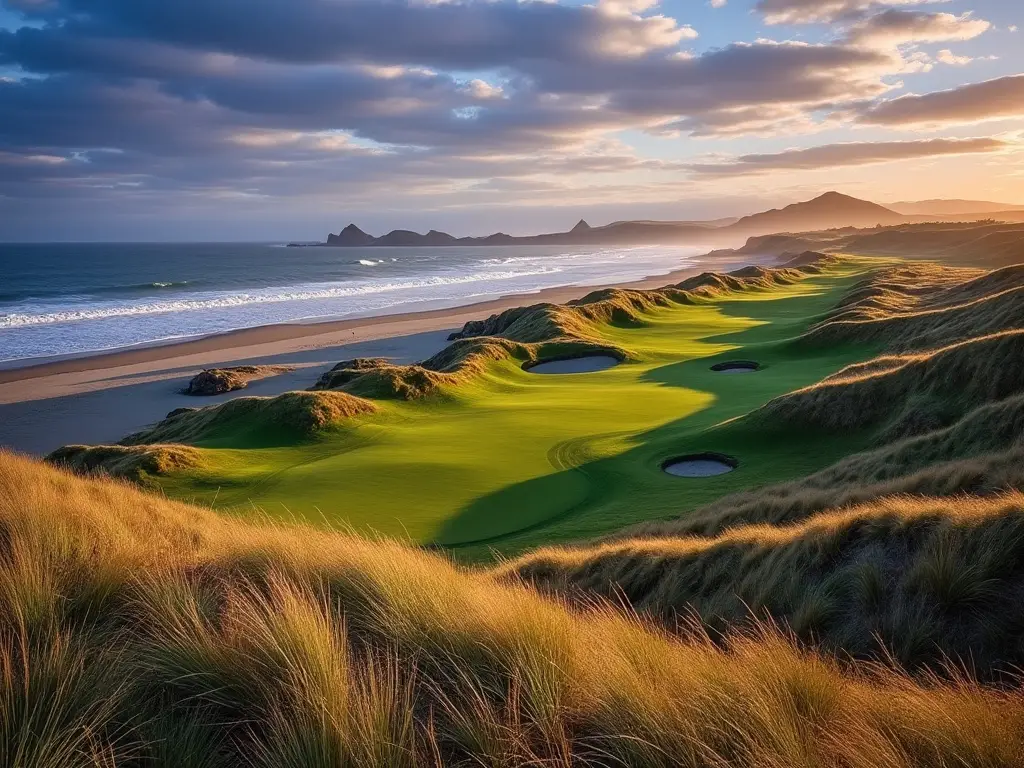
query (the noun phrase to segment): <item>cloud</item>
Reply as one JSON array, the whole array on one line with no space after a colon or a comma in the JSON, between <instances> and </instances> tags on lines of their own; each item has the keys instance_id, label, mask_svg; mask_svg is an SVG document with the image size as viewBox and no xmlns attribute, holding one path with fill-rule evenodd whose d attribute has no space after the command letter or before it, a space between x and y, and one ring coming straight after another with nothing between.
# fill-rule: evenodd
<instances>
[{"instance_id":1,"label":"cloud","mask_svg":"<svg viewBox=\"0 0 1024 768\"><path fill-rule=\"evenodd\" d=\"M877 45L896 46L908 43L914 43L969 40L981 35L991 27L990 22L972 17L969 12L958 16L947 13L933 13L890 9L874 15L851 26L847 33L849 42L860 45Z\"/></svg>"},{"instance_id":2,"label":"cloud","mask_svg":"<svg viewBox=\"0 0 1024 768\"><path fill-rule=\"evenodd\" d=\"M942 49L936 55L936 60L942 63L953 66L965 66L975 61L983 60L987 61L996 60L999 58L993 55L981 57L974 57L963 55L957 55L948 49Z\"/></svg>"},{"instance_id":3,"label":"cloud","mask_svg":"<svg viewBox=\"0 0 1024 768\"><path fill-rule=\"evenodd\" d=\"M974 61L973 57L956 55L950 49L942 49L936 55L936 60L942 63L955 66L964 66Z\"/></svg>"},{"instance_id":4,"label":"cloud","mask_svg":"<svg viewBox=\"0 0 1024 768\"><path fill-rule=\"evenodd\" d=\"M937 139L895 142L860 142L829 144L808 148L787 150L779 153L746 155L724 162L694 164L688 165L689 170L702 176L737 176L767 173L782 170L814 170L952 155L998 152L1016 145L997 138L971 138L967 139Z\"/></svg>"},{"instance_id":5,"label":"cloud","mask_svg":"<svg viewBox=\"0 0 1024 768\"><path fill-rule=\"evenodd\" d=\"M874 125L893 126L970 124L979 121L1024 116L1024 75L1013 75L921 95L909 95L885 101L863 110L859 117L861 123Z\"/></svg>"},{"instance_id":6,"label":"cloud","mask_svg":"<svg viewBox=\"0 0 1024 768\"><path fill-rule=\"evenodd\" d=\"M810 134L852 114L862 118L897 87L891 76L931 66L922 52L900 47L904 41L965 39L986 24L966 16L888 9L871 17L843 18L832 41L812 43L763 39L692 52L685 47L698 33L682 21L664 16L652 0L596 0L587 4L504 0L58 0L22 3L33 24L0 31L0 68L11 77L0 78L1 197L24 199L134 201L160 198L243 200L323 197L332 201L392 200L408 196L473 199L469 188L503 190L552 188L551 184L601 185L598 175L628 174L615 188L655 188L657 175L679 175L684 164L647 159L611 140L623 131L706 137Z\"/></svg>"},{"instance_id":7,"label":"cloud","mask_svg":"<svg viewBox=\"0 0 1024 768\"><path fill-rule=\"evenodd\" d=\"M141 3L136 0L54 0L37 11L42 19L61 26L69 36L104 40L141 39L181 47L291 63L363 61L424 65L466 71L530 60L598 59L608 54L632 56L674 47L697 33L662 15L639 15L652 4L627 0L608 1L595 5L569 6L556 3L497 0L490 2L421 2L406 0L153 0Z\"/></svg>"},{"instance_id":8,"label":"cloud","mask_svg":"<svg viewBox=\"0 0 1024 768\"><path fill-rule=\"evenodd\" d=\"M0 33L0 63L54 78L54 85L26 81L0 95L22 101L8 140L36 142L27 105L35 88L43 97L67 77L86 93L136 92L147 89L182 100L197 111L216 113L220 122L246 127L313 131L346 130L372 142L429 147L485 144L526 150L564 146L601 132L632 128L654 130L666 124L706 136L760 129L748 112L758 107L787 112L789 122L830 103L874 98L890 89L881 78L901 67L899 56L843 44L738 43L697 56L679 56L678 43L693 31L659 15L638 16L650 2L603 2L595 7L513 2L421 4L403 1L252 0L269 13L234 16L241 0L154 2L60 0L47 10L45 26ZM109 143L122 143L116 106L108 100ZM487 76L458 79L440 67L472 73L486 65ZM69 107L60 119L70 126L79 121ZM180 22L185 10L191 14L189 25Z\"/></svg>"},{"instance_id":9,"label":"cloud","mask_svg":"<svg viewBox=\"0 0 1024 768\"><path fill-rule=\"evenodd\" d=\"M755 9L763 15L768 24L792 24L825 23L846 19L862 17L868 12L882 7L909 6L935 2L943 2L949 0L758 0Z\"/></svg>"}]
</instances>

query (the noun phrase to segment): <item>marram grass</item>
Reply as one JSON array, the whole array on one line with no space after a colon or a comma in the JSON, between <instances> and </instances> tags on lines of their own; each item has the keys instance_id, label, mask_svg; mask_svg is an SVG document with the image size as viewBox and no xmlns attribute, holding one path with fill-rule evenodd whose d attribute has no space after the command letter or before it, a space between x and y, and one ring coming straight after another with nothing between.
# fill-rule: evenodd
<instances>
[{"instance_id":1,"label":"marram grass","mask_svg":"<svg viewBox=\"0 0 1024 768\"><path fill-rule=\"evenodd\" d=\"M370 541L324 530L251 524L147 494L113 481L79 478L35 462L3 453L0 466L0 765L46 768L170 766L174 768L356 766L835 766L850 767L1018 766L1024 750L1024 697L1018 687L984 687L960 672L911 677L887 665L846 665L798 647L781 633L761 625L717 644L697 633L678 639L606 604L575 608L488 572L460 569L442 558L387 541Z\"/></svg>"}]
</instances>

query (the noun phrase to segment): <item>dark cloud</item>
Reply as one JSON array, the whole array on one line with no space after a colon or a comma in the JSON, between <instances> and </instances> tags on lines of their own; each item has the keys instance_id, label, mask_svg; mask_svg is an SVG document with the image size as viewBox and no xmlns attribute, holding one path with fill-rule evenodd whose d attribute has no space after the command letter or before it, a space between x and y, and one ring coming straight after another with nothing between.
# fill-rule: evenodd
<instances>
[{"instance_id":1,"label":"dark cloud","mask_svg":"<svg viewBox=\"0 0 1024 768\"><path fill-rule=\"evenodd\" d=\"M669 48L692 34L671 19L657 15L641 16L598 6L565 6L554 3L499 0L492 2L418 2L411 0L153 0L57 0L35 7L40 18L60 24L71 37L138 38L192 49L287 62L366 61L401 64L415 63L449 69L483 69L534 60L582 60L613 55L636 55L660 48Z\"/></svg>"},{"instance_id":2,"label":"dark cloud","mask_svg":"<svg viewBox=\"0 0 1024 768\"><path fill-rule=\"evenodd\" d=\"M965 124L984 120L1024 116L1024 75L1013 75L922 95L910 95L888 100L865 109L859 118L862 123L888 126Z\"/></svg>"},{"instance_id":3,"label":"dark cloud","mask_svg":"<svg viewBox=\"0 0 1024 768\"><path fill-rule=\"evenodd\" d=\"M689 165L688 169L699 174L709 176L735 176L757 174L780 170L812 170L951 155L997 152L1017 145L997 138L982 137L963 139L940 139L888 142L856 142L832 144L768 154L754 154L741 156L727 162L696 164Z\"/></svg>"}]
</instances>

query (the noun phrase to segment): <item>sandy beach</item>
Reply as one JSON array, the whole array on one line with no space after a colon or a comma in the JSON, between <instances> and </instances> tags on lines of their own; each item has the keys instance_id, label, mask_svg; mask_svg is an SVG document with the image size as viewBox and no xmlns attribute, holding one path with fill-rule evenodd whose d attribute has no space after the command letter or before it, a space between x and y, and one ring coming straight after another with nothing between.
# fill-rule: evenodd
<instances>
[{"instance_id":1,"label":"sandy beach","mask_svg":"<svg viewBox=\"0 0 1024 768\"><path fill-rule=\"evenodd\" d=\"M0 370L0 446L21 452L40 455L67 444L115 442L125 435L159 420L176 407L208 405L245 395L270 395L311 386L320 374L341 360L356 357L387 357L401 363L414 363L429 357L447 345L447 336L465 323L509 308L542 302L564 303L597 289L593 286L567 286L526 294L517 294L454 308L325 322L268 325L183 341L48 361L32 361L28 365ZM189 379L202 369L244 364L271 364L295 366L292 371L250 383L246 389L214 397L196 397L180 394ZM623 288L648 289L675 283L707 267L690 268L625 284Z\"/></svg>"}]
</instances>

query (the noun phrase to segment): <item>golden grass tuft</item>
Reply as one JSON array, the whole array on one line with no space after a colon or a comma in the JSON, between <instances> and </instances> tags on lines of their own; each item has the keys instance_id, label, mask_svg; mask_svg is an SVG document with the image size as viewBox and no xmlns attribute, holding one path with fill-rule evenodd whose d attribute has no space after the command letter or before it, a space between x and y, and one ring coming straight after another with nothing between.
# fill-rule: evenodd
<instances>
[{"instance_id":1,"label":"golden grass tuft","mask_svg":"<svg viewBox=\"0 0 1024 768\"><path fill-rule=\"evenodd\" d=\"M105 475L144 483L148 477L199 466L202 462L198 451L186 446L170 444L156 444L139 446L105 445L98 446L74 445L61 447L47 456L47 460L71 471L86 475Z\"/></svg>"},{"instance_id":2,"label":"golden grass tuft","mask_svg":"<svg viewBox=\"0 0 1024 768\"><path fill-rule=\"evenodd\" d=\"M915 263L880 270L853 288L829 315L795 342L799 346L819 347L842 343L878 344L890 351L920 350L944 346L970 337L988 335L1019 327L1024 305L1024 270L1020 267L1009 267L991 272L927 263Z\"/></svg>"},{"instance_id":3,"label":"golden grass tuft","mask_svg":"<svg viewBox=\"0 0 1024 768\"><path fill-rule=\"evenodd\" d=\"M741 524L710 537L681 534L618 540L599 545L541 549L506 564L499 573L525 579L551 593L625 598L632 607L671 625L697 617L709 631L729 634L748 621L770 620L788 625L805 641L844 655L879 661L891 657L907 667L967 665L989 678L1010 674L1024 662L1024 651L1018 642L1024 619L1017 597L1024 592L1024 574L1019 567L1024 545L1024 493L1012 492L987 499L963 496L944 499L892 496L841 511L828 510L791 525Z\"/></svg>"},{"instance_id":4,"label":"golden grass tuft","mask_svg":"<svg viewBox=\"0 0 1024 768\"><path fill-rule=\"evenodd\" d=\"M991 688L964 676L913 678L885 666L851 668L799 647L778 632L762 627L716 644L697 634L676 638L606 604L576 609L518 583L460 569L441 558L386 541L372 542L326 531L255 525L149 495L112 481L80 478L4 453L0 458L0 625L0 764L60 768L160 766L216 768L241 765L305 768L312 765L383 766L841 766L853 768L952 765L1016 766L1024 746L1024 697L1016 687ZM917 576L948 595L971 596L939 570Z\"/></svg>"},{"instance_id":5,"label":"golden grass tuft","mask_svg":"<svg viewBox=\"0 0 1024 768\"><path fill-rule=\"evenodd\" d=\"M889 436L898 437L947 426L976 407L1024 392L1024 329L1015 329L989 335L979 335L936 350L899 356L885 356L849 367L817 384L784 395L768 403L751 416L757 421L795 426L812 426L830 430L852 429L887 422ZM1024 314L1016 322L1024 325Z\"/></svg>"}]
</instances>

